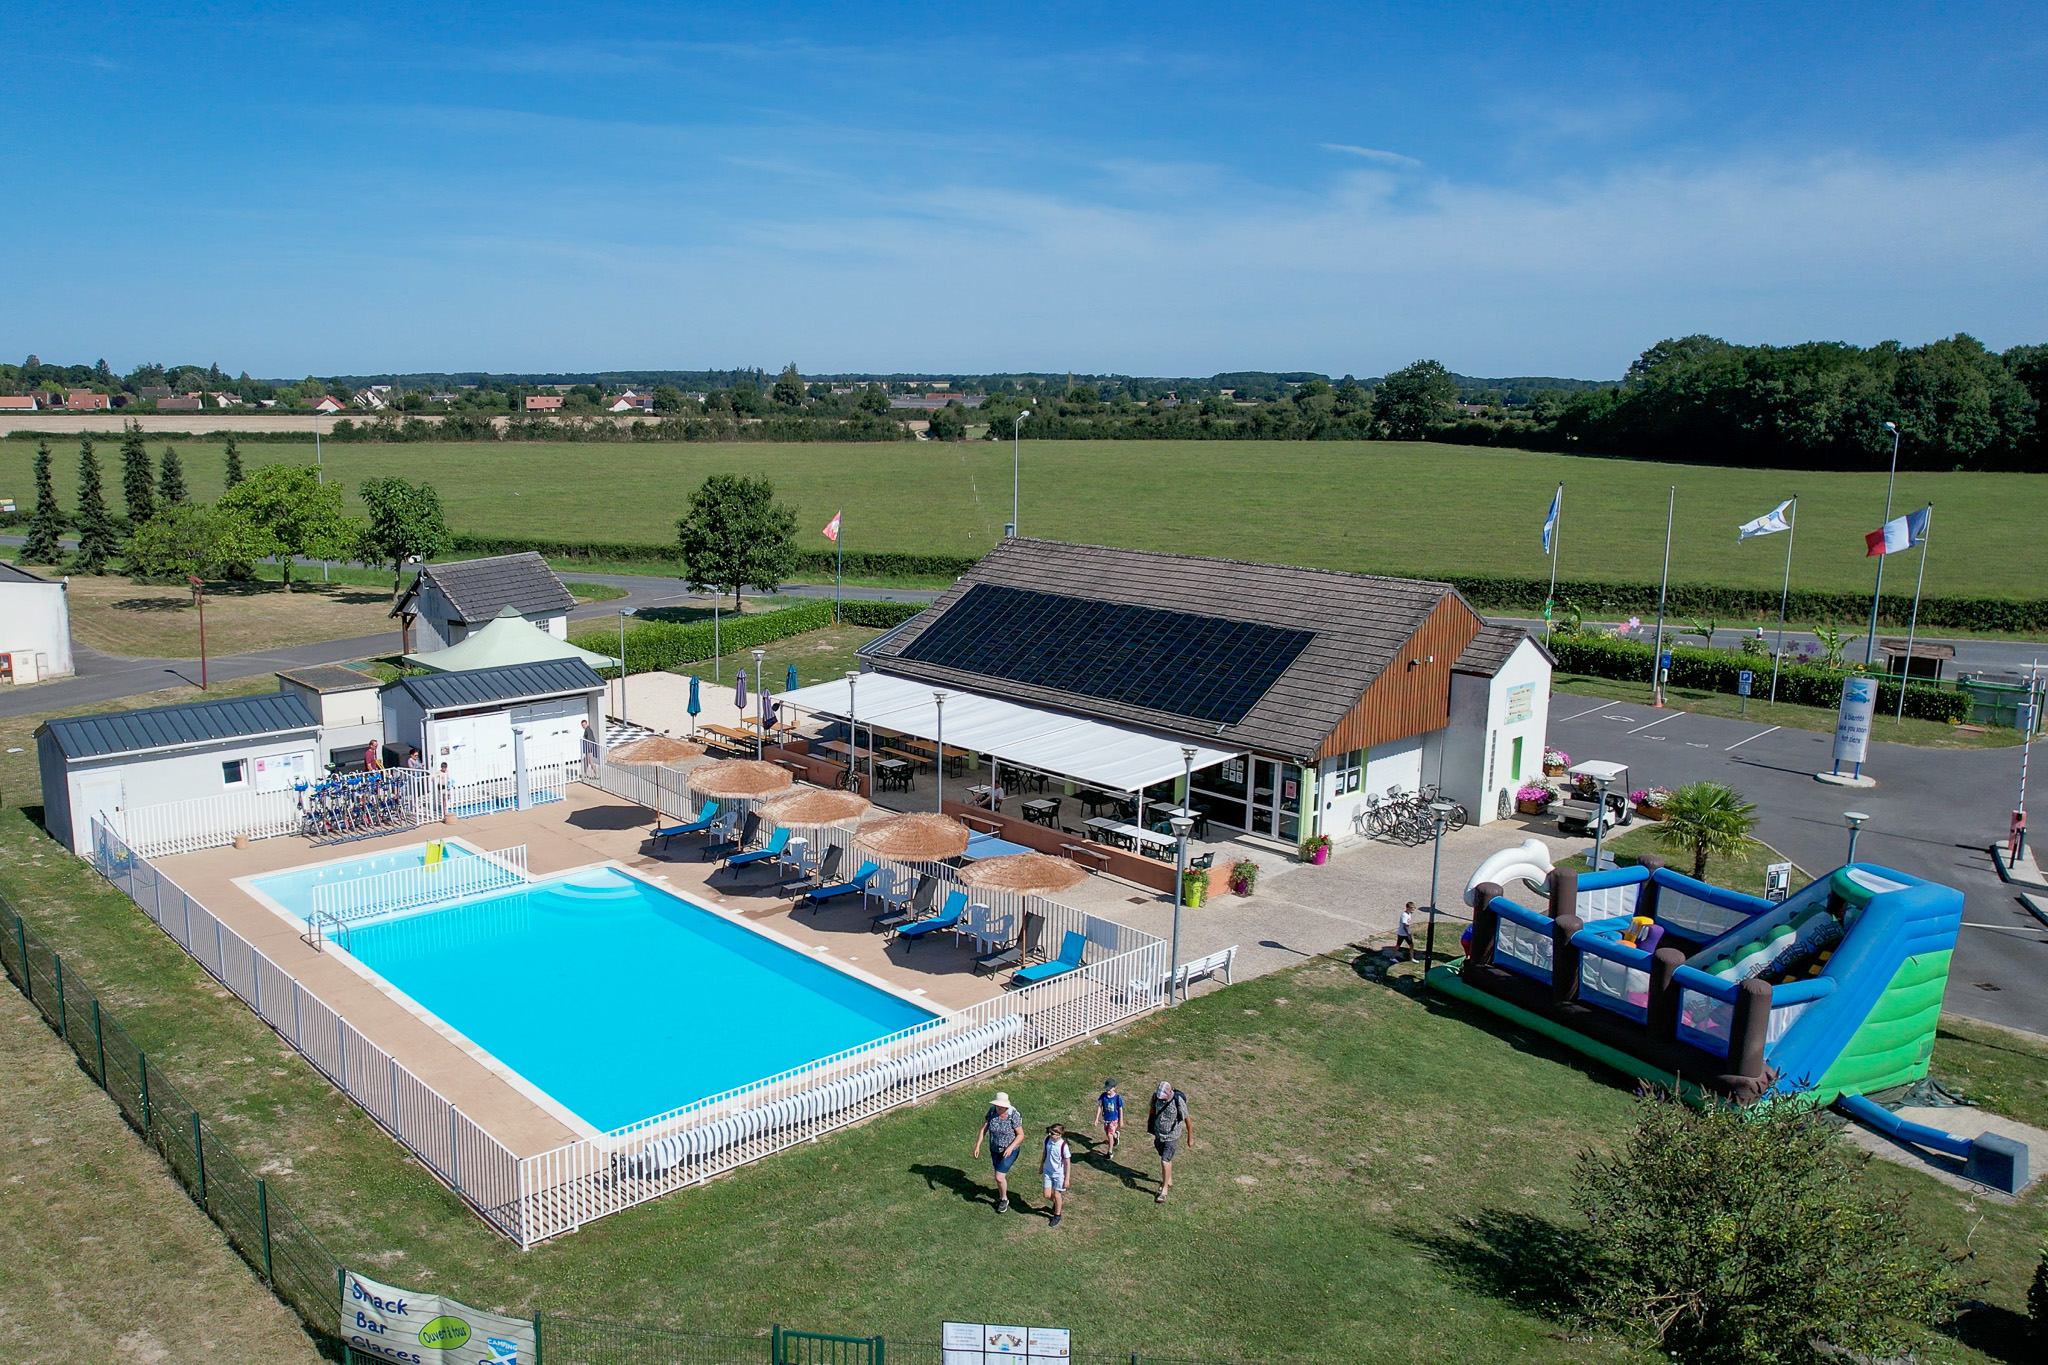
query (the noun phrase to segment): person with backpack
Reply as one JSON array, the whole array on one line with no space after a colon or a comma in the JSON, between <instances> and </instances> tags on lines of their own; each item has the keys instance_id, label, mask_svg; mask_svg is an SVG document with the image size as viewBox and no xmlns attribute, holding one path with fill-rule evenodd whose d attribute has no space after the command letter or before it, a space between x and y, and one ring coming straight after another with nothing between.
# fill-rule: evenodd
<instances>
[{"instance_id":1,"label":"person with backpack","mask_svg":"<svg viewBox=\"0 0 2048 1365\"><path fill-rule=\"evenodd\" d=\"M1015 1163L1023 1142L1024 1122L1021 1115L1012 1105L1006 1092L996 1092L974 1144L974 1157L979 1158L985 1140L988 1144L997 1186L996 1212L1007 1212L1010 1204L1008 1175Z\"/></svg>"},{"instance_id":2,"label":"person with backpack","mask_svg":"<svg viewBox=\"0 0 2048 1365\"><path fill-rule=\"evenodd\" d=\"M1072 1162L1071 1148L1066 1139L1063 1125L1053 1124L1047 1129L1042 1156L1043 1195L1051 1201L1049 1226L1056 1227L1062 1223L1064 1212L1064 1198L1068 1185Z\"/></svg>"},{"instance_id":3,"label":"person with backpack","mask_svg":"<svg viewBox=\"0 0 2048 1365\"><path fill-rule=\"evenodd\" d=\"M1151 1101L1147 1126L1162 1164L1161 1185L1154 1202L1163 1203L1167 1201L1173 1178L1173 1163L1182 1143L1192 1146L1192 1124L1186 1097L1169 1082L1161 1080Z\"/></svg>"}]
</instances>

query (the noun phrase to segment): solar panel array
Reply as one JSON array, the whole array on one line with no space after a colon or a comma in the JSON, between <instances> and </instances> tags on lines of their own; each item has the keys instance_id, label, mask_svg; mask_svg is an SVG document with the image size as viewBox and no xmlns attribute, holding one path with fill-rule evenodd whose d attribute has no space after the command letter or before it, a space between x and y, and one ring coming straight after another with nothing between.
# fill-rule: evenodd
<instances>
[{"instance_id":1,"label":"solar panel array","mask_svg":"<svg viewBox=\"0 0 2048 1365\"><path fill-rule=\"evenodd\" d=\"M1238 723L1315 637L1315 632L980 583L972 587L901 652L904 659L1220 724Z\"/></svg>"}]
</instances>

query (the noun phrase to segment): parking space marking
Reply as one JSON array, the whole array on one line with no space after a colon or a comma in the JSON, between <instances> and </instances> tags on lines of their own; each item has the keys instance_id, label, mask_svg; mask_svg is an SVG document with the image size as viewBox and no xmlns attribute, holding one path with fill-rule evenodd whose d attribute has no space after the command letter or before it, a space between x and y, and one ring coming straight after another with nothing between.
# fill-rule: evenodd
<instances>
[{"instance_id":1,"label":"parking space marking","mask_svg":"<svg viewBox=\"0 0 2048 1365\"><path fill-rule=\"evenodd\" d=\"M1673 711L1665 716L1626 732L1628 734L1633 735L1689 713L1678 711Z\"/></svg>"},{"instance_id":2,"label":"parking space marking","mask_svg":"<svg viewBox=\"0 0 2048 1365\"><path fill-rule=\"evenodd\" d=\"M1563 721L1575 720L1602 710L1612 703L1604 701L1598 704L1572 716L1564 717Z\"/></svg>"},{"instance_id":3,"label":"parking space marking","mask_svg":"<svg viewBox=\"0 0 2048 1365\"><path fill-rule=\"evenodd\" d=\"M1727 747L1724 752L1731 751L1736 748L1776 731L1782 727L1773 726L1751 735Z\"/></svg>"}]
</instances>

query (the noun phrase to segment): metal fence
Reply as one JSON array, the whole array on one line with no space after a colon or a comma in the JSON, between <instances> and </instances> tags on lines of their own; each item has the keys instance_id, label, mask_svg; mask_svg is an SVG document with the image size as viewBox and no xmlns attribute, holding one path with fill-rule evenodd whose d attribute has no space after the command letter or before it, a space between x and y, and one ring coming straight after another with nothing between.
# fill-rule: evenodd
<instances>
[{"instance_id":1,"label":"metal fence","mask_svg":"<svg viewBox=\"0 0 2048 1365\"><path fill-rule=\"evenodd\" d=\"M523 885L529 880L525 844L479 854L451 847L439 862L318 884L312 888L312 908L316 917L328 923L347 923L374 915L400 911Z\"/></svg>"},{"instance_id":2,"label":"metal fence","mask_svg":"<svg viewBox=\"0 0 2048 1365\"><path fill-rule=\"evenodd\" d=\"M349 1022L133 850L111 829L95 818L91 863L212 975L222 982L492 1225L509 1236L517 1236L518 1162L510 1151L417 1076L358 1032Z\"/></svg>"},{"instance_id":3,"label":"metal fence","mask_svg":"<svg viewBox=\"0 0 2048 1365\"><path fill-rule=\"evenodd\" d=\"M120 811L110 817L127 843L141 856L155 858L231 845L238 836L259 839L298 833L303 819L295 790L287 788L274 791L235 792Z\"/></svg>"}]
</instances>

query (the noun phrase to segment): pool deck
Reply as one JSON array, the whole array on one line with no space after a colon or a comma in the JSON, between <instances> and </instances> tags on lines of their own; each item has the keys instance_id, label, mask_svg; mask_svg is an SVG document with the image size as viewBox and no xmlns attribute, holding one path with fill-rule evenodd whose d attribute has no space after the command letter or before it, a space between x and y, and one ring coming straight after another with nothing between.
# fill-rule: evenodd
<instances>
[{"instance_id":1,"label":"pool deck","mask_svg":"<svg viewBox=\"0 0 2048 1365\"><path fill-rule=\"evenodd\" d=\"M973 975L971 949L947 943L886 940L868 929L869 916L856 897L800 917L763 868L727 872L699 859L696 840L681 840L657 854L648 841L652 812L580 784L563 801L328 847L291 836L156 860L165 874L374 1042L521 1157L547 1151L583 1136L333 954L317 952L304 941L294 925L235 886L235 879L455 837L485 851L525 844L529 871L540 877L591 864L614 860L691 898L732 912L793 945L945 1009L962 1008L1002 994L1001 977Z\"/></svg>"}]
</instances>

